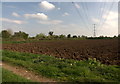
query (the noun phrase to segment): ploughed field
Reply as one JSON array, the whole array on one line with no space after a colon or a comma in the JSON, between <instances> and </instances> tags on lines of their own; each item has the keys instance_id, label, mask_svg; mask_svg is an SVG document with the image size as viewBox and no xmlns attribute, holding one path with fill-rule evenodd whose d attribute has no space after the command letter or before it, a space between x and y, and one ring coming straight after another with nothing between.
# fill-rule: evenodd
<instances>
[{"instance_id":1,"label":"ploughed field","mask_svg":"<svg viewBox=\"0 0 120 84\"><path fill-rule=\"evenodd\" d=\"M120 65L120 58L118 51L118 40L116 39L104 39L100 40L101 39L97 40L64 40L48 41L44 41L29 43L25 43L9 44L3 44L3 47L1 47L5 50L9 50L21 52L25 52L37 54L44 54L54 56L59 58L63 58L79 60L85 60L89 58L95 58L105 64L116 65Z\"/></svg>"}]
</instances>

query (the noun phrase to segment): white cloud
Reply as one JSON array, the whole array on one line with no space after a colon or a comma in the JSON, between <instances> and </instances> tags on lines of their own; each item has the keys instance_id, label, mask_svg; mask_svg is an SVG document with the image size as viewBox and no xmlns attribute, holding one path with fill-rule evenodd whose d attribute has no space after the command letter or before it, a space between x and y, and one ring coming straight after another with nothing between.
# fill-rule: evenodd
<instances>
[{"instance_id":1,"label":"white cloud","mask_svg":"<svg viewBox=\"0 0 120 84\"><path fill-rule=\"evenodd\" d=\"M69 16L70 14L66 12L61 16Z\"/></svg>"},{"instance_id":2,"label":"white cloud","mask_svg":"<svg viewBox=\"0 0 120 84\"><path fill-rule=\"evenodd\" d=\"M50 20L46 21L40 21L37 23L43 24L47 24L47 25L51 24L55 24L54 25L62 23L64 21L58 20Z\"/></svg>"},{"instance_id":3,"label":"white cloud","mask_svg":"<svg viewBox=\"0 0 120 84\"><path fill-rule=\"evenodd\" d=\"M103 15L103 19L107 19L105 21L105 25L107 25L111 27L114 27L118 25L118 13L116 12L111 11L110 13L109 11L109 15Z\"/></svg>"},{"instance_id":4,"label":"white cloud","mask_svg":"<svg viewBox=\"0 0 120 84\"><path fill-rule=\"evenodd\" d=\"M12 15L16 17L20 17L21 16L17 13L13 12Z\"/></svg>"},{"instance_id":5,"label":"white cloud","mask_svg":"<svg viewBox=\"0 0 120 84\"><path fill-rule=\"evenodd\" d=\"M118 33L118 12L110 11L108 15L108 13L103 15L103 17L102 17L105 21L103 24L103 26L101 26L98 28L99 32L97 32L101 35L111 36L119 34Z\"/></svg>"},{"instance_id":6,"label":"white cloud","mask_svg":"<svg viewBox=\"0 0 120 84\"><path fill-rule=\"evenodd\" d=\"M24 17L28 19L31 18L44 20L48 20L48 16L43 13L38 13L36 14L24 14Z\"/></svg>"},{"instance_id":7,"label":"white cloud","mask_svg":"<svg viewBox=\"0 0 120 84\"><path fill-rule=\"evenodd\" d=\"M19 24L23 24L27 22L25 22L20 20L16 20L5 18L0 18L0 22L1 21L12 23Z\"/></svg>"},{"instance_id":8,"label":"white cloud","mask_svg":"<svg viewBox=\"0 0 120 84\"><path fill-rule=\"evenodd\" d=\"M107 12L105 15L104 14L102 18L104 19L111 20L119 18L118 17L118 13L117 12L109 11L111 12Z\"/></svg>"},{"instance_id":9,"label":"white cloud","mask_svg":"<svg viewBox=\"0 0 120 84\"><path fill-rule=\"evenodd\" d=\"M99 23L100 21L100 20L96 18L92 18L92 21L96 23Z\"/></svg>"},{"instance_id":10,"label":"white cloud","mask_svg":"<svg viewBox=\"0 0 120 84\"><path fill-rule=\"evenodd\" d=\"M58 8L58 10L61 10L61 8Z\"/></svg>"},{"instance_id":11,"label":"white cloud","mask_svg":"<svg viewBox=\"0 0 120 84\"><path fill-rule=\"evenodd\" d=\"M80 8L80 6L76 3L75 2L75 7L78 8Z\"/></svg>"},{"instance_id":12,"label":"white cloud","mask_svg":"<svg viewBox=\"0 0 120 84\"><path fill-rule=\"evenodd\" d=\"M55 8L55 4L54 6L53 4L46 1L42 1L39 5L41 5L39 6L47 10L51 10Z\"/></svg>"}]
</instances>

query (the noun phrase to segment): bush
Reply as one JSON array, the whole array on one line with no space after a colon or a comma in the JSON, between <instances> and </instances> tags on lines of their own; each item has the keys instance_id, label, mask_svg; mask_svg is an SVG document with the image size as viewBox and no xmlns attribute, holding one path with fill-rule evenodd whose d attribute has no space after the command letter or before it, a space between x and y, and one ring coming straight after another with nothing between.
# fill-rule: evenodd
<instances>
[{"instance_id":1,"label":"bush","mask_svg":"<svg viewBox=\"0 0 120 84\"><path fill-rule=\"evenodd\" d=\"M46 35L42 33L36 35L36 39L42 40L46 38Z\"/></svg>"}]
</instances>

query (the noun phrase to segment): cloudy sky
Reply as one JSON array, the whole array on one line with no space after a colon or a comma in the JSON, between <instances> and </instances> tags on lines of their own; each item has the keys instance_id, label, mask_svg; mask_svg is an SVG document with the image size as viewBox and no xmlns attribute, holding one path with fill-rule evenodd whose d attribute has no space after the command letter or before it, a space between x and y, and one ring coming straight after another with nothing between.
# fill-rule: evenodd
<instances>
[{"instance_id":1,"label":"cloudy sky","mask_svg":"<svg viewBox=\"0 0 120 84\"><path fill-rule=\"evenodd\" d=\"M96 35L98 36L102 35L107 36L113 36L118 34L118 3L116 2L113 3L109 2L105 3L101 2L87 2L83 3L79 2L71 3L73 2L51 2L43 1L41 2L6 2L2 3L2 18L0 18L0 21L2 21L2 29L10 29L15 32L18 31L23 31L30 34L30 36L34 36L39 33L43 33L47 35L49 31L54 31L54 34L59 35L59 34L63 34L68 35L66 34L78 35L82 35L93 36L93 24L96 24Z\"/></svg>"}]
</instances>

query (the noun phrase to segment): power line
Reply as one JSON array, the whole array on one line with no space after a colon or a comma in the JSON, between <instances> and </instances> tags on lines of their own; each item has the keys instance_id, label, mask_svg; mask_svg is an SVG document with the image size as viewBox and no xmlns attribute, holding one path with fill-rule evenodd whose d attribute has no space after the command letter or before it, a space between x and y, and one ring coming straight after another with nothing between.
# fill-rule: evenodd
<instances>
[{"instance_id":1,"label":"power line","mask_svg":"<svg viewBox=\"0 0 120 84\"><path fill-rule=\"evenodd\" d=\"M72 3L78 14L82 20L83 23L86 27L87 28L89 29L87 25L85 24L87 24L82 16L79 11L78 8L75 7L75 3L73 1Z\"/></svg>"},{"instance_id":2,"label":"power line","mask_svg":"<svg viewBox=\"0 0 120 84\"><path fill-rule=\"evenodd\" d=\"M90 12L88 8L87 2L88 3L87 1L86 4L87 5L85 5L87 13L88 19L90 22L91 20L90 15L89 11Z\"/></svg>"},{"instance_id":3,"label":"power line","mask_svg":"<svg viewBox=\"0 0 120 84\"><path fill-rule=\"evenodd\" d=\"M83 14L85 15L86 19L84 20L88 21L87 23L88 27L89 25L89 23L88 25L89 19L86 6L85 7L85 2L81 2L83 3L81 4L83 9Z\"/></svg>"},{"instance_id":4,"label":"power line","mask_svg":"<svg viewBox=\"0 0 120 84\"><path fill-rule=\"evenodd\" d=\"M112 8L114 3L111 4L113 5L107 6L107 4L108 3L104 2L99 5L100 8L101 9L95 12L99 12L97 13L99 18L100 19L98 24L98 28L104 25L104 24L107 19L108 18L102 19L102 17L105 13L107 18L109 14L109 12L110 12ZM90 21L90 17L89 16L91 15L88 15L88 8L90 8L86 6L88 5L84 3L82 4L81 4L83 9L82 12L83 15L81 15L80 11L78 10L80 9L75 6L75 2L72 2L72 3L74 6L76 10L82 21L84 25L85 26L87 26L85 27L89 29L88 25L89 27L89 23L88 23ZM96 37L96 24L92 24L94 25L94 32L93 36ZM104 9L101 10L102 7ZM110 8L109 9L109 7L110 7ZM106 11L107 10L109 11ZM101 12L100 13L100 11L101 11ZM85 14L83 14L83 13L84 13ZM89 12L89 14L90 14L90 13ZM91 31L91 30L90 29L90 31ZM88 21L88 22L87 22L87 21Z\"/></svg>"},{"instance_id":5,"label":"power line","mask_svg":"<svg viewBox=\"0 0 120 84\"><path fill-rule=\"evenodd\" d=\"M101 2L103 3L103 7L100 8L102 8L101 13L99 18L100 20L98 27L99 26L101 25L103 20L102 17L105 13L106 14L105 10L107 10L106 3L107 2Z\"/></svg>"},{"instance_id":6,"label":"power line","mask_svg":"<svg viewBox=\"0 0 120 84\"><path fill-rule=\"evenodd\" d=\"M109 16L111 10L114 4L114 2L112 2L112 4L109 9L109 10L106 15L105 19L103 21L102 25L99 27L103 27L103 25L104 25L106 21L108 16Z\"/></svg>"},{"instance_id":7,"label":"power line","mask_svg":"<svg viewBox=\"0 0 120 84\"><path fill-rule=\"evenodd\" d=\"M105 7L104 5L104 9L101 11L102 13L100 17L100 21L98 27L97 27L99 30L100 33L101 29L105 23L107 19L107 17L108 17L111 10L114 4L114 3L113 1L110 5ZM103 17L101 16L106 15L104 18L106 19L102 19ZM107 2L104 2L105 5L107 5ZM107 10L107 11L106 12L106 10Z\"/></svg>"}]
</instances>

